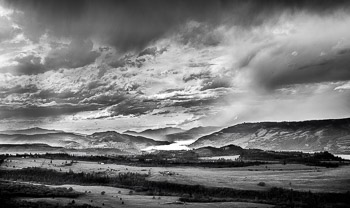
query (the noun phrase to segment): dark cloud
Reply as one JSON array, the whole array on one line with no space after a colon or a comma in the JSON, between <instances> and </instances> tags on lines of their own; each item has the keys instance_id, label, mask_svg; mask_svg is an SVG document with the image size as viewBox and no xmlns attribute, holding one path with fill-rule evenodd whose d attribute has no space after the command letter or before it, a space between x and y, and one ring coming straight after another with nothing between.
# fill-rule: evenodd
<instances>
[{"instance_id":1,"label":"dark cloud","mask_svg":"<svg viewBox=\"0 0 350 208\"><path fill-rule=\"evenodd\" d=\"M326 58L319 57L315 58L313 54L306 54L298 56L294 58L283 52L277 55L273 55L268 59L252 61L247 67L252 67L251 71L254 85L257 85L261 89L273 90L290 85L329 82L343 81L350 80L350 72L348 69L350 57L350 53L343 53L339 56L336 50L333 55L331 54Z\"/></svg>"},{"instance_id":2,"label":"dark cloud","mask_svg":"<svg viewBox=\"0 0 350 208\"><path fill-rule=\"evenodd\" d=\"M161 111L151 114L154 115L162 115L171 113L171 111L167 110L163 111Z\"/></svg>"},{"instance_id":3,"label":"dark cloud","mask_svg":"<svg viewBox=\"0 0 350 208\"><path fill-rule=\"evenodd\" d=\"M204 62L200 63L189 63L188 66L192 68L201 67L206 67L212 65L208 63L202 63Z\"/></svg>"},{"instance_id":4,"label":"dark cloud","mask_svg":"<svg viewBox=\"0 0 350 208\"><path fill-rule=\"evenodd\" d=\"M119 60L113 60L108 63L108 65L114 68L121 68L125 66L126 65L126 61L122 59L117 59Z\"/></svg>"},{"instance_id":5,"label":"dark cloud","mask_svg":"<svg viewBox=\"0 0 350 208\"><path fill-rule=\"evenodd\" d=\"M73 114L84 111L96 110L98 108L94 105L62 105L58 106L51 106L47 107L33 106L27 106L23 107L15 108L11 106L0 106L0 114L2 119L9 118L17 118L28 119L32 118L49 117L55 117L63 115L68 115Z\"/></svg>"},{"instance_id":6,"label":"dark cloud","mask_svg":"<svg viewBox=\"0 0 350 208\"><path fill-rule=\"evenodd\" d=\"M23 85L25 86L19 85L17 85L13 87L9 88L0 88L0 97L6 97L7 95L16 94L33 93L37 92L39 90L36 85L32 84L28 84L30 85Z\"/></svg>"},{"instance_id":7,"label":"dark cloud","mask_svg":"<svg viewBox=\"0 0 350 208\"><path fill-rule=\"evenodd\" d=\"M224 78L216 77L211 79L205 80L203 81L201 90L204 91L204 90L220 88L230 88L232 86L230 78Z\"/></svg>"},{"instance_id":8,"label":"dark cloud","mask_svg":"<svg viewBox=\"0 0 350 208\"><path fill-rule=\"evenodd\" d=\"M29 101L34 101L46 103L55 102L57 106L58 105L78 105L84 98L84 96L89 96L87 95L82 93L78 91L79 92L74 92L69 90L65 90L61 92L55 92L54 90L50 89L44 89L46 90L41 90L30 94Z\"/></svg>"},{"instance_id":9,"label":"dark cloud","mask_svg":"<svg viewBox=\"0 0 350 208\"><path fill-rule=\"evenodd\" d=\"M59 45L62 47L54 47L45 58L43 62L41 57L31 54L23 56L19 56L13 59L18 64L0 68L0 73L10 73L14 75L34 75L38 74L43 73L50 70L56 70L62 68L76 68L85 66L94 62L95 60L100 54L96 51L92 51L93 47L93 43L88 40L74 40L68 45Z\"/></svg>"},{"instance_id":10,"label":"dark cloud","mask_svg":"<svg viewBox=\"0 0 350 208\"><path fill-rule=\"evenodd\" d=\"M45 99L49 100L56 99L66 99L73 98L77 96L77 94L73 92L68 90L61 92L58 93L53 91L54 90L45 89L47 90L42 90L38 93L32 96L35 98Z\"/></svg>"},{"instance_id":11,"label":"dark cloud","mask_svg":"<svg viewBox=\"0 0 350 208\"><path fill-rule=\"evenodd\" d=\"M97 88L101 86L105 86L107 84L100 81L92 81L88 83L87 86L88 90L91 90ZM100 75L97 76L100 78ZM100 74L100 71L99 72Z\"/></svg>"},{"instance_id":12,"label":"dark cloud","mask_svg":"<svg viewBox=\"0 0 350 208\"><path fill-rule=\"evenodd\" d=\"M344 48L346 49L342 49L337 52L338 55L343 55L349 53L350 53L350 48Z\"/></svg>"},{"instance_id":13,"label":"dark cloud","mask_svg":"<svg viewBox=\"0 0 350 208\"><path fill-rule=\"evenodd\" d=\"M215 31L215 26L217 25L197 24L199 25L189 25L183 29L182 34L179 38L179 41L184 44L188 44L192 46L217 46L221 41L223 37L222 36L218 31Z\"/></svg>"},{"instance_id":14,"label":"dark cloud","mask_svg":"<svg viewBox=\"0 0 350 208\"><path fill-rule=\"evenodd\" d=\"M152 48L147 48L140 52L138 56L140 57L141 56L148 55L155 56L157 51L157 47L150 47Z\"/></svg>"},{"instance_id":15,"label":"dark cloud","mask_svg":"<svg viewBox=\"0 0 350 208\"><path fill-rule=\"evenodd\" d=\"M125 93L121 92L114 92L116 93L101 94L94 96L92 96L83 100L82 103L87 103L85 104L91 103L103 105L108 106L112 105L117 104L127 99L127 95Z\"/></svg>"},{"instance_id":16,"label":"dark cloud","mask_svg":"<svg viewBox=\"0 0 350 208\"><path fill-rule=\"evenodd\" d=\"M164 106L171 107L172 105L172 107L176 106L186 108L192 108L200 106L201 107L205 107L217 104L219 104L221 100L215 97L206 98L200 99L196 98L188 99L179 97L177 98L172 98L173 102L174 100L175 102L168 103Z\"/></svg>"},{"instance_id":17,"label":"dark cloud","mask_svg":"<svg viewBox=\"0 0 350 208\"><path fill-rule=\"evenodd\" d=\"M117 105L114 106L110 108L111 116L125 115L124 116L131 115L140 116L138 115L146 114L154 110L159 108L160 103L156 102L157 101L148 100L140 98L132 97L121 102Z\"/></svg>"},{"instance_id":18,"label":"dark cloud","mask_svg":"<svg viewBox=\"0 0 350 208\"><path fill-rule=\"evenodd\" d=\"M331 13L336 9L349 9L349 2L345 0L332 1L326 0L268 0L264 1L256 0L249 0L245 1L237 0L179 0L175 1L153 0L148 1L138 0L122 1L124 0L104 0L100 1L86 0L47 0L43 1L33 0L8 0L6 5L19 10L24 11L24 16L18 13L16 18L19 25L22 25L27 37L36 40L47 31L51 34L60 37L88 38L93 36L98 38L106 43L110 44L121 50L139 49L142 48L150 42L170 32L180 25L187 21L192 20L200 22L205 22L209 25L216 25L224 22L239 25L246 27L261 24L275 15L281 14L287 10L290 12L298 12L301 10L306 10L310 12L324 14ZM216 38L205 41L210 44L217 44ZM187 40L195 36L190 36Z\"/></svg>"},{"instance_id":19,"label":"dark cloud","mask_svg":"<svg viewBox=\"0 0 350 208\"><path fill-rule=\"evenodd\" d=\"M46 71L46 70L45 66L41 63L41 58L34 55L26 55L28 56L18 57L14 58L13 61L17 62L17 64L0 68L0 73L10 73L14 75L29 75L42 73Z\"/></svg>"},{"instance_id":20,"label":"dark cloud","mask_svg":"<svg viewBox=\"0 0 350 208\"><path fill-rule=\"evenodd\" d=\"M183 77L183 81L186 82L193 80L202 79L208 79L212 77L212 76L209 70L203 70L203 71L196 73L194 73L188 74Z\"/></svg>"},{"instance_id":21,"label":"dark cloud","mask_svg":"<svg viewBox=\"0 0 350 208\"><path fill-rule=\"evenodd\" d=\"M49 54L45 57L45 63L46 67L50 69L67 68L73 68L82 67L87 65L93 63L100 54L96 51L92 51L93 47L93 44L91 40L74 39L67 47L55 49L51 50Z\"/></svg>"}]
</instances>

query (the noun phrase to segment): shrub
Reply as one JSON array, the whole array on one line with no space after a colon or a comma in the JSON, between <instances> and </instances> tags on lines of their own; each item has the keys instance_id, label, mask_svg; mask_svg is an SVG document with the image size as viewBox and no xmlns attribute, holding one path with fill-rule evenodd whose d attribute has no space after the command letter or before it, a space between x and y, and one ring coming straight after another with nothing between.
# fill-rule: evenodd
<instances>
[{"instance_id":1,"label":"shrub","mask_svg":"<svg viewBox=\"0 0 350 208\"><path fill-rule=\"evenodd\" d=\"M260 182L256 185L261 186L265 186L267 184L264 182Z\"/></svg>"},{"instance_id":2,"label":"shrub","mask_svg":"<svg viewBox=\"0 0 350 208\"><path fill-rule=\"evenodd\" d=\"M103 191L102 190L101 195L105 195L105 191Z\"/></svg>"}]
</instances>

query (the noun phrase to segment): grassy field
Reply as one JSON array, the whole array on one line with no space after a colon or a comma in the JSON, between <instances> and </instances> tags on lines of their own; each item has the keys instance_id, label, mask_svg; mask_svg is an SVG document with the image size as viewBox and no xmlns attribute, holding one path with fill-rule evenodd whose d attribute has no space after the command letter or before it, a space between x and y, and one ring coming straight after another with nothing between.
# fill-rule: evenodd
<instances>
[{"instance_id":1,"label":"grassy field","mask_svg":"<svg viewBox=\"0 0 350 208\"><path fill-rule=\"evenodd\" d=\"M233 208L237 207L248 208L266 208L273 207L272 205L255 203L237 202L227 202L205 203L192 203L176 204L178 200L178 197L170 196L151 196L140 193L136 193L130 194L130 190L128 189L100 186L88 186L72 185L66 184L68 185L54 186L49 187L64 187L68 188L72 187L75 191L82 192L88 192L84 196L74 199L75 204L88 204L93 206L111 208L122 206L128 208L138 208L157 207L161 208L166 207L172 208L185 207L189 208L193 207L216 208ZM33 202L42 201L48 202L54 204L66 205L72 202L73 199L67 198L22 198L20 199ZM104 190L105 194L101 195Z\"/></svg>"},{"instance_id":2,"label":"grassy field","mask_svg":"<svg viewBox=\"0 0 350 208\"><path fill-rule=\"evenodd\" d=\"M39 167L53 169L64 172L71 170L75 172L102 172L109 175L116 175L120 172L135 172L147 174L150 173L148 180L159 181L166 181L174 183L178 183L196 185L201 185L219 187L226 187L244 190L266 190L272 187L292 188L295 190L299 190L317 192L343 192L350 191L350 166L344 166L337 168L328 168L308 166L297 164L289 164L285 165L279 164L274 164L234 168L209 168L187 167L140 167L112 164L101 164L94 162L79 161L69 166L65 166L66 160L51 160L27 158L11 158L3 164L1 168L16 169L27 167ZM258 186L258 182L264 182L266 186Z\"/></svg>"}]
</instances>

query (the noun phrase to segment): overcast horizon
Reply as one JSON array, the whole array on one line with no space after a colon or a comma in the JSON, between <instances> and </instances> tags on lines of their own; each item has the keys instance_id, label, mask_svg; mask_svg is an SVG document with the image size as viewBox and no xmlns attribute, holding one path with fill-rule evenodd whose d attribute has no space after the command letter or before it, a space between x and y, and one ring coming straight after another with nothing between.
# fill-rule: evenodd
<instances>
[{"instance_id":1,"label":"overcast horizon","mask_svg":"<svg viewBox=\"0 0 350 208\"><path fill-rule=\"evenodd\" d=\"M112 130L119 131L169 127L177 127L187 129L199 126L216 126L225 127L244 122L269 121L292 121L345 118L350 116L350 1L303 0L285 1L271 0L263 1L251 0L241 1L157 0L143 1L139 0L119 1L103 0L99 1L85 0L42 1L34 0L0 0L0 130L38 127L84 133Z\"/></svg>"}]
</instances>

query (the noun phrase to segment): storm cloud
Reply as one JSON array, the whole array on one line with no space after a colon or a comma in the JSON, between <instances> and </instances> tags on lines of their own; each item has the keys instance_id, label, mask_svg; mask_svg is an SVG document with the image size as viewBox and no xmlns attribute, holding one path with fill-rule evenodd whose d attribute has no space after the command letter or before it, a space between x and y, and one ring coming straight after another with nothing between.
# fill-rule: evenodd
<instances>
[{"instance_id":1,"label":"storm cloud","mask_svg":"<svg viewBox=\"0 0 350 208\"><path fill-rule=\"evenodd\" d=\"M223 126L246 121L312 119L316 118L349 116L350 56L350 2L345 0L332 1L328 0L166 0L103 0L99 1L91 0L0 0L0 107L0 121L10 119L29 122L55 118L62 122L71 122L88 127L99 125L104 128L99 122L123 123L124 119L129 119L131 125L141 125L152 121L154 125L165 126L183 125L190 128L199 125L218 125Z\"/></svg>"},{"instance_id":2,"label":"storm cloud","mask_svg":"<svg viewBox=\"0 0 350 208\"><path fill-rule=\"evenodd\" d=\"M292 13L299 12L304 10L315 14L326 15L331 13L335 10L340 9L344 10L349 8L349 2L340 0L336 1L320 0L322 1L308 0L288 0L284 1L272 0L263 1L253 0L243 1L235 0L231 1L227 0L216 1L206 0L179 0L175 1L153 0L148 1L136 0L125 1L113 0L104 0L100 1L86 0L77 0L73 1L67 0L58 1L52 0L41 1L33 0L6 0L8 6L17 10L25 12L22 16L19 12L16 17L17 23L23 26L24 33L33 40L37 41L40 36L46 32L58 37L84 38L95 37L105 43L112 45L121 50L139 49L146 45L150 42L174 30L179 26L190 20L207 23L206 27L198 28L191 32L191 36L184 37L185 42L195 37L193 34L203 32L201 31L219 24L229 24L238 25L244 27L250 27L262 24L273 19L286 12ZM208 39L211 44L215 44L216 40Z\"/></svg>"}]
</instances>

